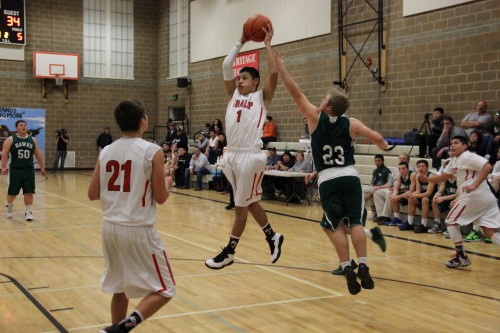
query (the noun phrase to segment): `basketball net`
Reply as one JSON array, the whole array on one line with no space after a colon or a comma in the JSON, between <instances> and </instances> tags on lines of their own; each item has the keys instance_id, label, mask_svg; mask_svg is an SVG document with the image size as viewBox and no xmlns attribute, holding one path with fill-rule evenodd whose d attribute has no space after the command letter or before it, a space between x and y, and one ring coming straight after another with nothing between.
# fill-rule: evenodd
<instances>
[{"instance_id":1,"label":"basketball net","mask_svg":"<svg viewBox=\"0 0 500 333\"><path fill-rule=\"evenodd\" d=\"M62 86L63 84L63 78L56 74L55 77L55 81L57 86Z\"/></svg>"}]
</instances>

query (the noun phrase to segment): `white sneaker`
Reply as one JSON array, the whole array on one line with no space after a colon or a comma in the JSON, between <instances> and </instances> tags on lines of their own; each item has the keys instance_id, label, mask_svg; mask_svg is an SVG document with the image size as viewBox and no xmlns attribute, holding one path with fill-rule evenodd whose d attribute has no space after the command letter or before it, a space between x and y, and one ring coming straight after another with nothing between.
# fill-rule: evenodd
<instances>
[{"instance_id":1,"label":"white sneaker","mask_svg":"<svg viewBox=\"0 0 500 333\"><path fill-rule=\"evenodd\" d=\"M10 205L10 207L7 203L6 208L6 214L7 218L12 218L13 216L13 205Z\"/></svg>"},{"instance_id":2,"label":"white sneaker","mask_svg":"<svg viewBox=\"0 0 500 333\"><path fill-rule=\"evenodd\" d=\"M273 264L278 260L281 254L281 247L284 240L284 236L283 235L276 232L274 236L270 239L267 239L268 242L270 247L271 255L270 259Z\"/></svg>"},{"instance_id":3,"label":"white sneaker","mask_svg":"<svg viewBox=\"0 0 500 333\"><path fill-rule=\"evenodd\" d=\"M32 222L33 220L33 216L31 211L26 211L25 214L25 220L28 222Z\"/></svg>"},{"instance_id":4,"label":"white sneaker","mask_svg":"<svg viewBox=\"0 0 500 333\"><path fill-rule=\"evenodd\" d=\"M221 269L234 263L234 253L230 253L228 248L226 246L218 255L211 259L206 260L205 263L206 266L211 269Z\"/></svg>"}]
</instances>

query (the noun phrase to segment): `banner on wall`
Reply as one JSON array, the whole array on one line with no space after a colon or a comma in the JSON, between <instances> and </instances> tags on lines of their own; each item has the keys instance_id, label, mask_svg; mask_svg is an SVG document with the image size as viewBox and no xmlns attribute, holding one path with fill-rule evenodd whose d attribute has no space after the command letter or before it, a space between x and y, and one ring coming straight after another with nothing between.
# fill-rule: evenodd
<instances>
[{"instance_id":1,"label":"banner on wall","mask_svg":"<svg viewBox=\"0 0 500 333\"><path fill-rule=\"evenodd\" d=\"M233 69L236 79L239 75L239 72L242 68L247 67L252 67L258 70L259 68L259 51L252 51L248 52L239 54L233 63Z\"/></svg>"},{"instance_id":2,"label":"banner on wall","mask_svg":"<svg viewBox=\"0 0 500 333\"><path fill-rule=\"evenodd\" d=\"M22 119L26 121L29 133L36 138L43 157L45 161L45 146L46 142L45 138L46 134L45 129L45 109L18 108L12 107L0 107L0 152L3 147L3 142L11 135L16 133L16 129L15 124L17 120ZM35 157L35 166L38 167L38 164Z\"/></svg>"}]
</instances>

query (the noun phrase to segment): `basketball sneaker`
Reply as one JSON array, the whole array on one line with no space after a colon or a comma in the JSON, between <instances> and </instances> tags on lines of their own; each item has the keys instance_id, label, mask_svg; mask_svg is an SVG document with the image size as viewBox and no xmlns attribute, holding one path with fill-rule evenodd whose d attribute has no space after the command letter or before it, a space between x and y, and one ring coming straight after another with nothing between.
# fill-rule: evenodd
<instances>
[{"instance_id":1,"label":"basketball sneaker","mask_svg":"<svg viewBox=\"0 0 500 333\"><path fill-rule=\"evenodd\" d=\"M403 231L407 231L415 229L414 228L414 226L407 221L406 221L403 223L398 225L399 230Z\"/></svg>"},{"instance_id":2,"label":"basketball sneaker","mask_svg":"<svg viewBox=\"0 0 500 333\"><path fill-rule=\"evenodd\" d=\"M390 226L397 226L403 223L402 222L399 218L394 217L394 218L389 221L385 222L385 225Z\"/></svg>"},{"instance_id":3,"label":"basketball sneaker","mask_svg":"<svg viewBox=\"0 0 500 333\"><path fill-rule=\"evenodd\" d=\"M206 260L205 263L206 266L211 269L221 269L234 263L234 252L231 253L229 248L228 247L224 247L220 253L218 255L211 259Z\"/></svg>"},{"instance_id":4,"label":"basketball sneaker","mask_svg":"<svg viewBox=\"0 0 500 333\"><path fill-rule=\"evenodd\" d=\"M357 274L356 274L351 266L347 266L344 270L344 273L347 283L350 294L355 295L360 292L361 288L360 284L357 281Z\"/></svg>"},{"instance_id":5,"label":"basketball sneaker","mask_svg":"<svg viewBox=\"0 0 500 333\"><path fill-rule=\"evenodd\" d=\"M449 268L456 268L469 266L472 263L466 255L459 252L456 252L455 254L451 256L451 260L445 262L445 265Z\"/></svg>"},{"instance_id":6,"label":"basketball sneaker","mask_svg":"<svg viewBox=\"0 0 500 333\"><path fill-rule=\"evenodd\" d=\"M284 240L284 236L283 235L276 232L275 231L275 235L271 238L266 238L267 241L270 247L271 254L270 258L272 263L274 264L279 258L281 254L281 247Z\"/></svg>"},{"instance_id":7,"label":"basketball sneaker","mask_svg":"<svg viewBox=\"0 0 500 333\"><path fill-rule=\"evenodd\" d=\"M361 281L361 286L365 289L373 289L374 287L374 283L369 273L369 268L364 263L360 263L359 266L357 274Z\"/></svg>"},{"instance_id":8,"label":"basketball sneaker","mask_svg":"<svg viewBox=\"0 0 500 333\"><path fill-rule=\"evenodd\" d=\"M28 222L32 222L33 220L33 216L31 211L26 211L25 214L25 220Z\"/></svg>"},{"instance_id":9,"label":"basketball sneaker","mask_svg":"<svg viewBox=\"0 0 500 333\"><path fill-rule=\"evenodd\" d=\"M433 227L430 229L426 231L429 233L433 233L433 234L437 233L441 233L443 232L440 227L440 224L438 223L434 223Z\"/></svg>"},{"instance_id":10,"label":"basketball sneaker","mask_svg":"<svg viewBox=\"0 0 500 333\"><path fill-rule=\"evenodd\" d=\"M7 218L12 218L13 216L13 205L11 205L7 204L6 207L6 214Z\"/></svg>"},{"instance_id":11,"label":"basketball sneaker","mask_svg":"<svg viewBox=\"0 0 500 333\"><path fill-rule=\"evenodd\" d=\"M474 230L472 230L465 238L464 240L467 242L476 242L480 241L480 234Z\"/></svg>"},{"instance_id":12,"label":"basketball sneaker","mask_svg":"<svg viewBox=\"0 0 500 333\"><path fill-rule=\"evenodd\" d=\"M372 232L372 241L376 243L380 248L382 252L385 252L386 250L386 244L383 233L382 232L379 227L375 227L369 230Z\"/></svg>"},{"instance_id":13,"label":"basketball sneaker","mask_svg":"<svg viewBox=\"0 0 500 333\"><path fill-rule=\"evenodd\" d=\"M104 329L100 330L99 333L127 333L126 331L121 328L117 325L115 325L117 324L113 325Z\"/></svg>"}]
</instances>

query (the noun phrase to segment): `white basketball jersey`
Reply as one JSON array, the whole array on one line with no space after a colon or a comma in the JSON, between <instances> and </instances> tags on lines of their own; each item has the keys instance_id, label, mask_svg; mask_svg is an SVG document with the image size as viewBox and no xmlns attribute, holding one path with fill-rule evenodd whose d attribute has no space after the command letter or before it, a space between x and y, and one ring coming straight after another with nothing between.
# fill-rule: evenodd
<instances>
[{"instance_id":1,"label":"white basketball jersey","mask_svg":"<svg viewBox=\"0 0 500 333\"><path fill-rule=\"evenodd\" d=\"M152 172L152 160L155 153L162 148L139 138L122 138L105 147L99 156L100 170L100 198L103 208L103 220L121 225L134 226L154 225L156 218L156 204L153 197L151 180Z\"/></svg>"},{"instance_id":2,"label":"white basketball jersey","mask_svg":"<svg viewBox=\"0 0 500 333\"><path fill-rule=\"evenodd\" d=\"M261 138L263 132L264 120L266 119L267 111L264 105L263 94L262 90L246 95L241 95L236 88L233 95L228 105L225 118L226 128L226 135L229 149L234 148L252 148L261 149L263 144Z\"/></svg>"},{"instance_id":3,"label":"white basketball jersey","mask_svg":"<svg viewBox=\"0 0 500 333\"><path fill-rule=\"evenodd\" d=\"M463 187L469 185L473 184L476 180L479 173L484 164L488 162L485 158L478 155L465 150L459 157L452 157L444 172L448 174L453 174L457 180L457 191L461 193ZM482 193L482 191L487 191L484 193L490 193L489 188L484 180L474 192L475 193Z\"/></svg>"}]
</instances>

